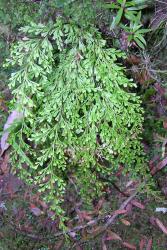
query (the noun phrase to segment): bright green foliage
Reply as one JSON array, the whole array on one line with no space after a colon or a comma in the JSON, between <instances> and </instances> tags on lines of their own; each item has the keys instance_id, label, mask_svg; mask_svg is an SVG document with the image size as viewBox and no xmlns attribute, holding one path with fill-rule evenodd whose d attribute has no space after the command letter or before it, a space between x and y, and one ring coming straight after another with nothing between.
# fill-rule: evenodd
<instances>
[{"instance_id":1,"label":"bright green foliage","mask_svg":"<svg viewBox=\"0 0 167 250\"><path fill-rule=\"evenodd\" d=\"M140 99L129 90L135 87L134 83L125 76L123 67L117 63L117 59L124 57L123 53L112 48L108 48L100 33L92 26L85 28L79 28L75 23L66 23L62 18L58 18L56 23L48 25L36 24L22 28L21 31L25 33L25 37L13 46L8 64L16 69L10 79L10 84L14 97L14 108L22 112L24 117L20 124L11 131L10 140L13 150L13 167L21 176L26 182L38 184L47 201L52 201L52 206L58 214L62 213L61 203L67 186L71 177L83 198L88 202L94 197L101 194L104 183L99 178L100 174L112 176L118 170L119 164L124 164L125 172L129 172L134 177L139 177L142 171L145 175L142 146L140 142L141 126L143 119ZM102 163L104 159L110 162L109 167Z\"/></svg>"}]
</instances>

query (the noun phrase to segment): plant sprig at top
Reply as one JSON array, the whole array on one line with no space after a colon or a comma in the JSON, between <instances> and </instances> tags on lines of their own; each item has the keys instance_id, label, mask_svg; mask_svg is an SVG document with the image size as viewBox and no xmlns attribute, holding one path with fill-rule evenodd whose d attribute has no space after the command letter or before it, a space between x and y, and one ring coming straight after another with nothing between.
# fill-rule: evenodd
<instances>
[{"instance_id":1,"label":"plant sprig at top","mask_svg":"<svg viewBox=\"0 0 167 250\"><path fill-rule=\"evenodd\" d=\"M124 166L125 172L129 172L134 177L139 176L143 165L143 153L140 138L143 118L140 98L130 91L136 85L124 75L124 69L116 60L125 56L122 52L108 47L97 29L91 26L85 30L72 22L66 23L60 16L54 24L32 24L21 29L25 37L12 47L11 55L7 62L8 66L13 67L14 71L11 76L9 85L14 96L13 108L23 113L23 119L11 130L9 142L12 148L13 171L19 174L23 180L29 183L38 185L46 200L50 201L58 216L63 213L62 204L64 195L68 186L69 178L73 178L82 198L87 202L101 194L105 183L99 178L100 174L111 176L118 170L120 163ZM103 162L104 158L110 164L106 166Z\"/></svg>"}]
</instances>

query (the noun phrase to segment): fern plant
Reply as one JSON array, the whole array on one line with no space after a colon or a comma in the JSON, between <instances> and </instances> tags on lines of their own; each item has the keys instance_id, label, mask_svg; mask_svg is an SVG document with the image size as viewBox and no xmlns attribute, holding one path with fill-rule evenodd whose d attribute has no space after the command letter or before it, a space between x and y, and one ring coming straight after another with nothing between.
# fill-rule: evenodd
<instances>
[{"instance_id":1,"label":"fern plant","mask_svg":"<svg viewBox=\"0 0 167 250\"><path fill-rule=\"evenodd\" d=\"M13 108L23 113L23 117L11 131L9 141L12 147L13 172L17 173L28 183L38 185L41 192L46 200L50 202L58 215L62 215L63 211L61 203L71 178L77 187L84 201L90 202L93 197L101 195L104 184L99 175L112 176L118 169L120 164L124 164L124 171L130 173L132 177L139 177L141 173L145 174L143 151L140 140L143 118L140 98L129 90L134 90L135 84L126 77L123 67L116 60L124 57L123 53L107 46L106 41L102 39L100 32L93 25L86 28L79 27L73 22L66 22L61 16L55 23L47 25L34 23L21 29L25 36L16 44L12 46L11 55L6 64L14 69L11 76L9 85L12 90L14 98ZM106 160L109 164L103 164Z\"/></svg>"}]
</instances>

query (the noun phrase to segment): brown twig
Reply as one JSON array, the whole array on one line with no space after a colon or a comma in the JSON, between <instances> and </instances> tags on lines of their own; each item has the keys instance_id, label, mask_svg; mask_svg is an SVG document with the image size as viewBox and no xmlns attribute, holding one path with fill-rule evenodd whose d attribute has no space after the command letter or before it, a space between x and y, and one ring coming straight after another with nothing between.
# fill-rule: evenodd
<instances>
[{"instance_id":1,"label":"brown twig","mask_svg":"<svg viewBox=\"0 0 167 250\"><path fill-rule=\"evenodd\" d=\"M167 166L167 157L165 157L162 161L157 164L157 166L152 168L151 171L152 176L154 176L157 172L161 170L165 167Z\"/></svg>"},{"instance_id":2,"label":"brown twig","mask_svg":"<svg viewBox=\"0 0 167 250\"><path fill-rule=\"evenodd\" d=\"M125 200L120 207L119 210L121 210L125 209L127 205L131 202L136 195L137 195L138 191L135 191L132 195ZM113 225L113 223L118 216L118 214L114 214L110 219L109 218L107 222L104 226L104 229L107 229L112 223Z\"/></svg>"}]
</instances>

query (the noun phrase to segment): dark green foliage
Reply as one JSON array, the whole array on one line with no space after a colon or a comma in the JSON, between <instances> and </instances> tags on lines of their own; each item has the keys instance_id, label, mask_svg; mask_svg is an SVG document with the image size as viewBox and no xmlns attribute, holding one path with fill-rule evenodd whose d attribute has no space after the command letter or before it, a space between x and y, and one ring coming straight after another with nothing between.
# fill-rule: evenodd
<instances>
[{"instance_id":1,"label":"dark green foliage","mask_svg":"<svg viewBox=\"0 0 167 250\"><path fill-rule=\"evenodd\" d=\"M111 29L113 29L117 30L117 33L121 28L126 33L128 46L126 47L131 46L131 43L136 43L140 48L144 49L146 42L144 38L144 34L150 31L149 29L143 29L142 27L143 25L141 21L141 10L147 7L146 3L149 1L142 0L144 1L140 1L130 0L131 1L123 0L117 0L113 2L106 4L106 8L108 8L116 12L116 14L113 18L113 20L111 24Z\"/></svg>"}]
</instances>

